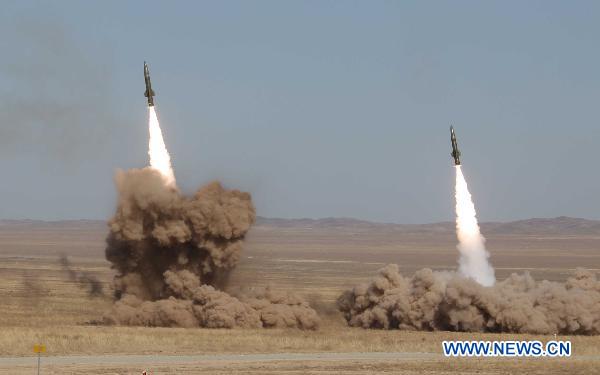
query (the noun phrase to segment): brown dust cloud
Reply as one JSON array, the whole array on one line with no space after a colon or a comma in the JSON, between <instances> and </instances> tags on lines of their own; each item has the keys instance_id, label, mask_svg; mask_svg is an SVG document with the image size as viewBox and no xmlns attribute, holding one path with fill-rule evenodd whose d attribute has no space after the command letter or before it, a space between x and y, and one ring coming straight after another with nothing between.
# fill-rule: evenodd
<instances>
[{"instance_id":1,"label":"brown dust cloud","mask_svg":"<svg viewBox=\"0 0 600 375\"><path fill-rule=\"evenodd\" d=\"M350 327L436 331L505 332L544 334L600 334L600 284L595 273L579 269L563 283L534 280L528 273L514 274L502 281L496 282L493 268L488 260L488 254L484 246L484 239L480 232L474 204L459 164L456 168L456 225L459 255L459 272L435 272L427 268L419 270L410 279L401 275L398 266L393 264L381 269L369 283L358 285L344 292L338 299L337 304Z\"/></svg>"},{"instance_id":2,"label":"brown dust cloud","mask_svg":"<svg viewBox=\"0 0 600 375\"><path fill-rule=\"evenodd\" d=\"M155 169L148 167L119 172L115 178L119 196L116 213L109 223L110 232L107 241L106 256L117 273L114 280L115 302L112 311L105 316L108 323L128 325L225 328L242 327L296 327L302 329L317 329L319 324L317 313L301 297L264 288L255 288L235 297L224 292L229 273L233 271L241 256L244 238L255 219L255 210L249 193L223 188L217 181L202 187L191 197L184 196L175 188L165 183L164 176Z\"/></svg>"}]
</instances>

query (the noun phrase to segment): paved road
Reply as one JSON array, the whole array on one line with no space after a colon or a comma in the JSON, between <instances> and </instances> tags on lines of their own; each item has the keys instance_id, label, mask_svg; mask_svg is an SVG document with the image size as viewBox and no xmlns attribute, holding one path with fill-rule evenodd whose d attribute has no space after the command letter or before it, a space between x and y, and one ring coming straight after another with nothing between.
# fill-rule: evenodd
<instances>
[{"instance_id":1,"label":"paved road","mask_svg":"<svg viewBox=\"0 0 600 375\"><path fill-rule=\"evenodd\" d=\"M230 354L208 355L97 355L75 356L50 356L42 358L42 364L47 365L115 365L138 364L142 365L159 364L188 364L221 361L232 362L254 362L277 361L304 361L353 360L374 361L439 359L444 358L440 355L431 353L389 353L374 352L370 353L289 353L267 354ZM29 365L37 363L37 357L0 357L0 367Z\"/></svg>"}]
</instances>

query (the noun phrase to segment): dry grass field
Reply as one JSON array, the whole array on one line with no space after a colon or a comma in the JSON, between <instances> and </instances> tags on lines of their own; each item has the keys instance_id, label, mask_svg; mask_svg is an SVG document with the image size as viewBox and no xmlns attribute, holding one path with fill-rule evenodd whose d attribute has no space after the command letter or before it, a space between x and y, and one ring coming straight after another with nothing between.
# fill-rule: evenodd
<instances>
[{"instance_id":1,"label":"dry grass field","mask_svg":"<svg viewBox=\"0 0 600 375\"><path fill-rule=\"evenodd\" d=\"M447 233L417 233L358 228L278 228L268 225L259 225L252 230L241 262L231 277L229 288L234 289L242 285L270 286L279 290L292 290L304 295L319 311L323 319L322 328L315 332L275 329L245 329L226 330L100 326L96 324L110 308L112 270L103 258L105 226L98 222L73 222L47 225L37 223L0 225L0 356L30 356L33 343L44 342L50 355L139 354L300 353L307 352L424 352L441 354L441 341L449 339L522 340L535 337L525 335L469 334L465 333L385 331L348 328L335 309L335 299L343 289L369 279L376 270L389 263L398 263L403 273L409 274L420 268L453 269L456 263L455 237ZM242 370L247 373L316 373L323 374L346 373L407 373L446 374L459 370L465 373L498 374L524 370L531 374L561 372L567 369L571 373L592 373L600 364L600 337L571 336L559 338L572 340L575 357L564 360L456 360L380 361L376 363L338 361L301 363L289 362L205 364L203 373L229 373ZM499 234L486 236L498 278L502 278L513 272L530 271L535 278L563 280L578 266L600 270L600 238L594 235L560 235L553 236ZM102 282L105 296L89 297L85 286L71 280L59 259L62 254L68 256L74 271L90 273ZM100 368L96 365L49 367L46 373L71 374L93 371L100 373L131 373L124 367ZM164 365L155 369L153 373L199 373L198 366L182 365L175 368ZM7 368L0 365L0 374L30 373L30 368ZM544 342L552 337L536 337Z\"/></svg>"}]
</instances>

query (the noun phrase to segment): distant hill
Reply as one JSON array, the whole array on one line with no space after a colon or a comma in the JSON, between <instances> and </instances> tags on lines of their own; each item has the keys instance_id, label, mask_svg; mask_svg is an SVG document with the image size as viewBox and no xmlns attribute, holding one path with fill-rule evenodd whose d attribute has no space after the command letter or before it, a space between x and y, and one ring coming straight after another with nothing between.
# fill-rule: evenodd
<instances>
[{"instance_id":1,"label":"distant hill","mask_svg":"<svg viewBox=\"0 0 600 375\"><path fill-rule=\"evenodd\" d=\"M49 230L72 229L78 229L93 230L98 229L107 230L107 225L106 221L96 220L88 220L84 219L78 220L64 220L54 221L34 220L27 219L23 220L0 220L0 230L16 230L20 229L25 230L30 229Z\"/></svg>"},{"instance_id":2,"label":"distant hill","mask_svg":"<svg viewBox=\"0 0 600 375\"><path fill-rule=\"evenodd\" d=\"M432 234L441 233L453 233L455 224L452 222L443 222L428 224L405 224L383 223L367 221L350 218L339 218L305 219L292 219L270 218L258 217L256 225L262 227L289 229L328 229L358 231L378 231L387 232L392 231L398 233L428 233Z\"/></svg>"},{"instance_id":3,"label":"distant hill","mask_svg":"<svg viewBox=\"0 0 600 375\"><path fill-rule=\"evenodd\" d=\"M256 226L287 229L328 229L362 231L386 231L398 233L429 234L453 234L455 230L455 222L442 222L426 224L405 224L379 223L349 218L297 219L283 219L258 217ZM482 232L489 235L600 235L600 221L562 216L554 218L536 218L507 222L485 222L480 224Z\"/></svg>"},{"instance_id":4,"label":"distant hill","mask_svg":"<svg viewBox=\"0 0 600 375\"><path fill-rule=\"evenodd\" d=\"M294 219L287 219L258 217L255 227L260 230L331 230L355 232L371 231L379 232L432 235L439 234L453 234L455 230L455 222L444 222L425 224L406 224L380 223L350 218ZM481 223L481 230L484 235L574 235L600 235L600 221L562 216L554 218L535 218L506 222L489 222ZM0 220L0 231L41 231L82 230L106 233L108 229L106 222L99 220L76 220L54 221L30 220Z\"/></svg>"},{"instance_id":5,"label":"distant hill","mask_svg":"<svg viewBox=\"0 0 600 375\"><path fill-rule=\"evenodd\" d=\"M534 218L502 223L486 223L482 225L482 230L495 234L519 235L549 235L553 234L570 235L600 235L600 221L562 216L554 218Z\"/></svg>"}]
</instances>

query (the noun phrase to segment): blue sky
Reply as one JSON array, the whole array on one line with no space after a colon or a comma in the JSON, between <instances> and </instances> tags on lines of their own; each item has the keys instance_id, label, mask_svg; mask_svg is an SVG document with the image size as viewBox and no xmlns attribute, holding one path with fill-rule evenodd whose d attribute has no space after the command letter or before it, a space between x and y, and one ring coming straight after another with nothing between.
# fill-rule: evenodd
<instances>
[{"instance_id":1,"label":"blue sky","mask_svg":"<svg viewBox=\"0 0 600 375\"><path fill-rule=\"evenodd\" d=\"M565 215L600 219L599 145L600 53L597 47L600 30L600 2L509 1L364 1L360 2L308 1L188 1L166 2L144 1L4 2L0 18L0 96L0 169L0 218L108 218L114 210L116 196L112 178L116 170L146 165L147 124L142 71L143 60L149 61L159 116L181 190L190 193L210 179L252 193L259 215L273 217L314 217L345 216L387 222L416 223L453 220L453 174L448 127L454 123L463 156L463 167L481 220L504 220Z\"/></svg>"}]
</instances>

